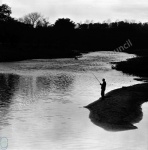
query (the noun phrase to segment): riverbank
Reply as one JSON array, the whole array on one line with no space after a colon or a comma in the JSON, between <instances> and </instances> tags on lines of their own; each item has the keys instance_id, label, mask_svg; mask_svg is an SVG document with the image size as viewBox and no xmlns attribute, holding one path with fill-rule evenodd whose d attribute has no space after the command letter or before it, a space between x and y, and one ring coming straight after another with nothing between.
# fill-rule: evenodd
<instances>
[{"instance_id":1,"label":"riverbank","mask_svg":"<svg viewBox=\"0 0 148 150\"><path fill-rule=\"evenodd\" d=\"M100 99L84 107L90 110L90 114L89 117L92 122L98 126L110 131L119 131L126 130L137 129L137 128L134 124L139 122L142 118L143 114L141 108L141 106L143 103L148 101L148 83L142 83L144 84L139 84L127 87L123 87L119 89L116 89L110 92L105 95L105 99L100 98Z\"/></svg>"},{"instance_id":2,"label":"riverbank","mask_svg":"<svg viewBox=\"0 0 148 150\"><path fill-rule=\"evenodd\" d=\"M4 45L0 44L1 55L0 56L0 62L7 62L20 61L24 60L39 59L47 59L64 58L73 58L80 57L83 55L78 50L74 50L70 48L58 48L60 47L54 48L50 47L46 45L30 45L20 44L19 46L17 45L6 44Z\"/></svg>"},{"instance_id":3,"label":"riverbank","mask_svg":"<svg viewBox=\"0 0 148 150\"><path fill-rule=\"evenodd\" d=\"M129 59L128 60L119 62L113 63L113 69L115 69L119 71L123 71L122 72L130 75L134 75L140 77L141 77L142 80L148 80L148 71L147 73L148 67L148 50L146 49L143 50L139 49L138 50L134 50L134 52L128 51L126 52L132 54L133 54L133 53L137 55L137 57Z\"/></svg>"},{"instance_id":4,"label":"riverbank","mask_svg":"<svg viewBox=\"0 0 148 150\"><path fill-rule=\"evenodd\" d=\"M139 56L135 58L129 59L126 61L119 62L115 63L114 69L119 70L117 71L122 71L124 73L131 75L139 76L140 77L147 78L148 76L148 71L147 73L148 67L148 56Z\"/></svg>"}]
</instances>

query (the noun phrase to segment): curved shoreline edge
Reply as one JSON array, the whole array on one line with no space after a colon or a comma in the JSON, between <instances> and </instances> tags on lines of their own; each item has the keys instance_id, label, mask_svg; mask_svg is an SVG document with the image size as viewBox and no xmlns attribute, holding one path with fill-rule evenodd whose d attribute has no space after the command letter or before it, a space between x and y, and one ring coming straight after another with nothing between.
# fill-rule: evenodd
<instances>
[{"instance_id":1,"label":"curved shoreline edge","mask_svg":"<svg viewBox=\"0 0 148 150\"><path fill-rule=\"evenodd\" d=\"M143 113L141 107L142 103L148 102L148 83L141 83L143 84L138 84L131 86L127 87L123 87L118 89L113 90L109 92L105 95L105 99L100 98L96 101L84 107L90 110L90 114L89 117L92 122L96 125L101 127L106 130L111 131L122 131L126 130L137 129L137 127L132 125L141 121L143 117Z\"/></svg>"}]
</instances>

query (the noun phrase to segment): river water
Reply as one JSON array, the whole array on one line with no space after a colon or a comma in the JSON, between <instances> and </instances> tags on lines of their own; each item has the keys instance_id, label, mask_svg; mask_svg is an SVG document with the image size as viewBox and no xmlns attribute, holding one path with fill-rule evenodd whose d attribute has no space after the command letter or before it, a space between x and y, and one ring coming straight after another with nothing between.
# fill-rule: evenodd
<instances>
[{"instance_id":1,"label":"river water","mask_svg":"<svg viewBox=\"0 0 148 150\"><path fill-rule=\"evenodd\" d=\"M148 124L148 106L146 103L142 106L144 114L142 121L136 125L139 129L119 132L110 132L93 124L89 118L89 111L83 107L96 100L100 97L100 87L99 83L94 76L94 75L101 81L104 77L107 82L107 87L106 92L124 86L134 85L141 82L134 80L135 76L130 76L118 71L111 69L111 62L121 61L130 58L135 57L135 55L123 53L111 52L93 52L95 53L84 54L83 57L78 60L70 59L32 60L10 63L0 63L0 139L7 139L8 145L7 144L0 144L3 148L6 145L8 150L85 150L147 150L148 134L147 126Z\"/></svg>"}]
</instances>

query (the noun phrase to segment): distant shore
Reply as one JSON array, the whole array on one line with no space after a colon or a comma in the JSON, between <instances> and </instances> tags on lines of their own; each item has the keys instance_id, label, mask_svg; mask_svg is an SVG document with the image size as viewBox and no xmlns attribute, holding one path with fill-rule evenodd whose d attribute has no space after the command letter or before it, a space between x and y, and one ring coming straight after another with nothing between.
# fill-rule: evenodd
<instances>
[{"instance_id":1,"label":"distant shore","mask_svg":"<svg viewBox=\"0 0 148 150\"><path fill-rule=\"evenodd\" d=\"M0 55L0 62L10 62L26 60L37 59L47 59L64 58L73 58L80 57L83 55L79 51L66 48L64 49L57 47L59 48L54 48L46 47L46 45L40 46L39 46L21 45L20 47L18 46L6 44L7 45L0 45L1 54Z\"/></svg>"},{"instance_id":2,"label":"distant shore","mask_svg":"<svg viewBox=\"0 0 148 150\"><path fill-rule=\"evenodd\" d=\"M136 129L137 127L132 124L138 123L141 119L142 119L143 115L141 108L141 106L143 103L148 101L148 83L142 83L144 84L139 84L127 87L123 87L118 89L113 90L105 95L105 99L100 98L100 99L84 107L90 110L90 118L93 123L105 129L105 130L116 131L128 130L132 129Z\"/></svg>"}]
</instances>

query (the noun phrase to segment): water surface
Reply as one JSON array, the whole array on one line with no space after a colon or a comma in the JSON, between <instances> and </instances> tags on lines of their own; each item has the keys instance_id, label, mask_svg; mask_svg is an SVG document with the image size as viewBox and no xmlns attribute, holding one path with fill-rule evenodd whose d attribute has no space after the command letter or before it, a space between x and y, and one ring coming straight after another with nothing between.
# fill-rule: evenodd
<instances>
[{"instance_id":1,"label":"water surface","mask_svg":"<svg viewBox=\"0 0 148 150\"><path fill-rule=\"evenodd\" d=\"M148 119L147 121L148 113L148 106L145 102L143 106L144 117L142 121L136 125L139 129L130 131L118 132L109 132L93 124L89 118L89 111L82 107L96 100L100 97L100 85L93 75L94 73L100 81L104 77L107 82L107 92L116 88L137 84L139 81L134 80L135 77L127 75L115 70L112 70L110 62L122 61L135 56L130 54L110 52L97 52L86 54L78 60L70 59L35 60L33 60L11 63L0 63L0 137L7 137L8 141L8 149L11 150L81 150L113 150L117 149L124 150L147 150L148 130L147 132Z\"/></svg>"}]
</instances>

